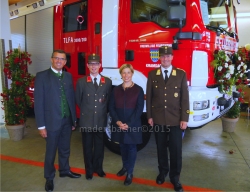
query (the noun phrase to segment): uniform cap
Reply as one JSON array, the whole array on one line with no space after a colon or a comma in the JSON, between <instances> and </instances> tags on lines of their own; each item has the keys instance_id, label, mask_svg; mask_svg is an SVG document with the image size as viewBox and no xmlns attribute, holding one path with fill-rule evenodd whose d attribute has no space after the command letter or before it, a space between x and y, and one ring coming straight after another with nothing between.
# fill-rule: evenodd
<instances>
[{"instance_id":1,"label":"uniform cap","mask_svg":"<svg viewBox=\"0 0 250 192\"><path fill-rule=\"evenodd\" d=\"M93 62L100 62L100 56L95 54L92 54L88 56L88 63Z\"/></svg>"},{"instance_id":2,"label":"uniform cap","mask_svg":"<svg viewBox=\"0 0 250 192\"><path fill-rule=\"evenodd\" d=\"M168 54L172 54L173 50L172 52L172 47L164 46L163 46L159 48L159 56L167 55Z\"/></svg>"}]
</instances>

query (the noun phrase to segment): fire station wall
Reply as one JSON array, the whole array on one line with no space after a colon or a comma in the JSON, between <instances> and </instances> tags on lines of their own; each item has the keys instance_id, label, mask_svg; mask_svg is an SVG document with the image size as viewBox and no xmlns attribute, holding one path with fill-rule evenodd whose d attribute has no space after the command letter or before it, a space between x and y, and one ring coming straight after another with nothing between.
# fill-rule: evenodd
<instances>
[{"instance_id":1,"label":"fire station wall","mask_svg":"<svg viewBox=\"0 0 250 192\"><path fill-rule=\"evenodd\" d=\"M238 18L237 22L238 26L239 40L239 46L245 46L245 45L250 43L250 37L249 33L250 29L250 17L245 17L243 18Z\"/></svg>"},{"instance_id":2,"label":"fire station wall","mask_svg":"<svg viewBox=\"0 0 250 192\"><path fill-rule=\"evenodd\" d=\"M19 43L22 51L27 51L31 54L32 64L28 66L28 71L33 75L40 71L47 69L51 66L50 58L53 50L53 7L36 12L35 12L28 15L17 18L10 21L12 38L13 48L17 48Z\"/></svg>"},{"instance_id":3,"label":"fire station wall","mask_svg":"<svg viewBox=\"0 0 250 192\"><path fill-rule=\"evenodd\" d=\"M53 7L27 15L26 24L27 49L32 55L32 58L33 64L29 66L29 72L34 75L38 72L47 69L51 66L50 58L53 50Z\"/></svg>"},{"instance_id":4,"label":"fire station wall","mask_svg":"<svg viewBox=\"0 0 250 192\"><path fill-rule=\"evenodd\" d=\"M10 21L11 31L12 48L18 48L19 44L20 45L21 51L25 51L25 16L21 16L23 17L19 17Z\"/></svg>"},{"instance_id":5,"label":"fire station wall","mask_svg":"<svg viewBox=\"0 0 250 192\"><path fill-rule=\"evenodd\" d=\"M239 37L239 46L244 46L249 43L250 43L250 37L249 33L250 29L250 0L239 0L240 4L236 3L236 1L234 1L234 4L236 8L238 17L237 18L238 31Z\"/></svg>"}]
</instances>

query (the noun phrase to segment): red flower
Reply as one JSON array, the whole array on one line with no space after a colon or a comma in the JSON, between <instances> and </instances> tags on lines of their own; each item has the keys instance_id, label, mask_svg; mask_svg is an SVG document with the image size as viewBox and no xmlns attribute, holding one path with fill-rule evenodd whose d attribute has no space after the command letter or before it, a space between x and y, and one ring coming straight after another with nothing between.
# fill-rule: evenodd
<instances>
[{"instance_id":1,"label":"red flower","mask_svg":"<svg viewBox=\"0 0 250 192\"><path fill-rule=\"evenodd\" d=\"M19 58L15 58L14 60L14 64L18 64L20 61L20 59Z\"/></svg>"},{"instance_id":2,"label":"red flower","mask_svg":"<svg viewBox=\"0 0 250 192\"><path fill-rule=\"evenodd\" d=\"M244 103L244 99L240 97L238 100L242 103Z\"/></svg>"},{"instance_id":3,"label":"red flower","mask_svg":"<svg viewBox=\"0 0 250 192\"><path fill-rule=\"evenodd\" d=\"M3 70L6 76L10 71L8 68L3 68L5 69Z\"/></svg>"},{"instance_id":4,"label":"red flower","mask_svg":"<svg viewBox=\"0 0 250 192\"><path fill-rule=\"evenodd\" d=\"M20 119L19 122L20 124L24 124L25 120L24 122L24 119Z\"/></svg>"},{"instance_id":5,"label":"red flower","mask_svg":"<svg viewBox=\"0 0 250 192\"><path fill-rule=\"evenodd\" d=\"M14 83L17 85L22 85L24 83L17 81Z\"/></svg>"},{"instance_id":6,"label":"red flower","mask_svg":"<svg viewBox=\"0 0 250 192\"><path fill-rule=\"evenodd\" d=\"M5 98L9 97L8 96L7 94L3 93L0 94L0 95Z\"/></svg>"}]
</instances>

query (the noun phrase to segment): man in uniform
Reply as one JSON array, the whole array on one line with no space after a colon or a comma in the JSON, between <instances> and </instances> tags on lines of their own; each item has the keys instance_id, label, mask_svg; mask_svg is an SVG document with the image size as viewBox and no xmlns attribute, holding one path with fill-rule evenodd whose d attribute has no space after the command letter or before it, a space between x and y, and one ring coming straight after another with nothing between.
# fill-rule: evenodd
<instances>
[{"instance_id":1,"label":"man in uniform","mask_svg":"<svg viewBox=\"0 0 250 192\"><path fill-rule=\"evenodd\" d=\"M80 119L79 123L82 134L82 139L84 159L85 164L86 176L86 180L91 180L95 171L101 178L107 176L103 170L104 148L103 136L104 128L107 124L107 106L109 98L111 93L112 83L110 79L102 76L98 73L101 66L100 61L100 56L93 54L88 57L88 63L87 65L90 71L90 75L79 79L76 86L76 102L80 109Z\"/></svg>"},{"instance_id":2,"label":"man in uniform","mask_svg":"<svg viewBox=\"0 0 250 192\"><path fill-rule=\"evenodd\" d=\"M182 186L179 181L182 165L182 132L186 129L189 116L189 95L186 76L185 72L172 66L173 52L171 47L164 46L159 48L159 54L161 63L161 67L150 72L148 76L146 98L147 116L149 125L154 127L155 137L157 146L158 162L159 174L156 179L156 184L163 184L169 171L170 182L174 185L175 191L183 191ZM169 148L170 160L170 167L168 161L168 150Z\"/></svg>"}]
</instances>

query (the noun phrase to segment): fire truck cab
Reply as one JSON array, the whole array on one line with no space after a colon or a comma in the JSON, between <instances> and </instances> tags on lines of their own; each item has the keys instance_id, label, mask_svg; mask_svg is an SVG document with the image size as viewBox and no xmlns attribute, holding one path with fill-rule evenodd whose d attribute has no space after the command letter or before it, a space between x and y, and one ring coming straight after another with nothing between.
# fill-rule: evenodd
<instances>
[{"instance_id":1,"label":"fire truck cab","mask_svg":"<svg viewBox=\"0 0 250 192\"><path fill-rule=\"evenodd\" d=\"M219 92L218 88L215 81L213 68L210 64L213 59L213 54L215 50L221 49L231 52L237 51L238 43L235 6L236 0L128 0L66 0L54 7L54 48L59 49L64 49L67 53L67 63L66 70L72 74L75 82L81 77L88 74L88 69L86 68L87 58L89 54L95 53L101 56L102 69L101 74L110 78L114 87L122 83L118 68L124 63L128 63L132 64L135 70L133 81L142 87L146 94L146 90L147 76L149 71L160 66L158 50L159 46L172 46L174 50L173 66L183 69L187 75L187 83L189 87L190 101L190 114L188 124L188 128L195 128L200 127L221 116L233 105L233 99Z\"/></svg>"}]
</instances>

